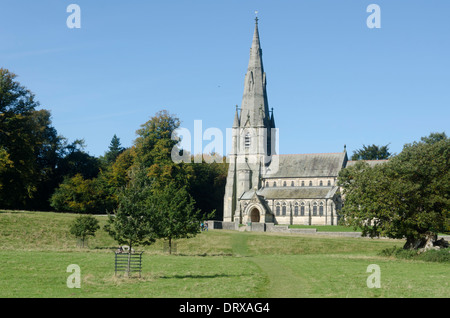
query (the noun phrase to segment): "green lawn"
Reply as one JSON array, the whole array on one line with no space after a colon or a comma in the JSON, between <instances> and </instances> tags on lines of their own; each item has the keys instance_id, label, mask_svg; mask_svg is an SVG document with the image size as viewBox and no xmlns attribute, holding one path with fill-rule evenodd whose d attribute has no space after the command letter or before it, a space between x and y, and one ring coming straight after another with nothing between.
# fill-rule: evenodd
<instances>
[{"instance_id":1,"label":"green lawn","mask_svg":"<svg viewBox=\"0 0 450 318\"><path fill-rule=\"evenodd\" d=\"M102 229L89 243L89 249L76 248L76 241L68 233L68 225L77 215L36 212L0 212L0 298L30 297L65 297L117 297L196 298L200 297L229 298L345 297L448 297L450 290L449 284L450 268L448 263L436 263L398 259L380 256L380 251L395 246L401 247L404 242L392 240L373 240L365 238L338 238L301 235L210 230L188 240L177 240L177 254L169 255L163 252L163 242L159 241L151 246L143 248L143 278L114 277L114 253L115 243ZM78 264L81 270L81 289L69 289L65 282L70 274L65 271L70 264ZM381 289L367 288L366 281L369 275L366 271L369 264L379 264L381 275ZM107 217L97 216L104 225Z\"/></svg>"}]
</instances>

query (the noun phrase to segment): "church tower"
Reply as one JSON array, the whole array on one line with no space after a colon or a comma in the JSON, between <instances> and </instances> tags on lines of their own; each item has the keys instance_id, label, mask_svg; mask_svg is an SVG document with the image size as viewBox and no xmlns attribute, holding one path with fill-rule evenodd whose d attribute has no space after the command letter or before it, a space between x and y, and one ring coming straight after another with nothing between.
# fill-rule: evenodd
<instances>
[{"instance_id":1,"label":"church tower","mask_svg":"<svg viewBox=\"0 0 450 318\"><path fill-rule=\"evenodd\" d=\"M248 68L245 76L243 96L240 111L236 106L232 131L232 145L228 160L229 166L224 201L224 222L242 222L244 217L243 210L240 200L243 194L249 191L262 188L261 180L263 172L270 161L275 148L272 130L275 126L273 115L269 111L266 87L267 83L263 65L258 26L258 18L256 18Z\"/></svg>"}]
</instances>

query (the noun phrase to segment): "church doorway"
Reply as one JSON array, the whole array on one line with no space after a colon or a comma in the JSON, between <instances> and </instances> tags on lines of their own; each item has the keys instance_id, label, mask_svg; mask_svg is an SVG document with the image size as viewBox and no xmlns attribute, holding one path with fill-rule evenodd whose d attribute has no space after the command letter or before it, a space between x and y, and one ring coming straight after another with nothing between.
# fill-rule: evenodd
<instances>
[{"instance_id":1,"label":"church doorway","mask_svg":"<svg viewBox=\"0 0 450 318\"><path fill-rule=\"evenodd\" d=\"M256 223L260 222L260 213L258 209L257 208L253 208L250 213L250 220L252 223Z\"/></svg>"}]
</instances>

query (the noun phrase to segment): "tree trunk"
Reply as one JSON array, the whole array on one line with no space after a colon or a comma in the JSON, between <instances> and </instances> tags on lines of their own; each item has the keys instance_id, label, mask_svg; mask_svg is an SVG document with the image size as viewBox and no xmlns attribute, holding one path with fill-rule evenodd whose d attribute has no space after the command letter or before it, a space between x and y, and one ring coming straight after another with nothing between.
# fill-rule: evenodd
<instances>
[{"instance_id":1,"label":"tree trunk","mask_svg":"<svg viewBox=\"0 0 450 318\"><path fill-rule=\"evenodd\" d=\"M416 237L411 237L407 238L407 240L403 248L404 249L415 249L413 250L423 249L423 251L430 250L428 249L433 249L437 240L437 235L433 233L427 232L422 236L418 238Z\"/></svg>"}]
</instances>

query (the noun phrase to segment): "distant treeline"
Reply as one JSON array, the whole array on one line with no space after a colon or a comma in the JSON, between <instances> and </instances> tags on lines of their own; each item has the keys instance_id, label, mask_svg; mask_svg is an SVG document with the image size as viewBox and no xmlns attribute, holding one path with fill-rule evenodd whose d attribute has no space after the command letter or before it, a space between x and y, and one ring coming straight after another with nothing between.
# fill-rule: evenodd
<instances>
[{"instance_id":1,"label":"distant treeline","mask_svg":"<svg viewBox=\"0 0 450 318\"><path fill-rule=\"evenodd\" d=\"M153 116L136 131L137 137L131 147L127 148L122 147L119 138L114 134L104 155L99 157L89 155L85 150L84 140L69 141L58 133L52 125L50 112L44 109L36 110L40 106L33 93L16 81L16 75L6 69L0 68L0 208L102 214L113 211L117 208L119 195L129 182L131 172L135 167L144 168L155 186L163 187L173 182L182 187L186 187L195 201L195 206L206 214L214 210L217 220L222 218L223 200L228 165L224 163L174 163L171 158L171 152L177 142L171 139L173 131L180 126L180 121L175 115L163 110Z\"/></svg>"}]
</instances>

